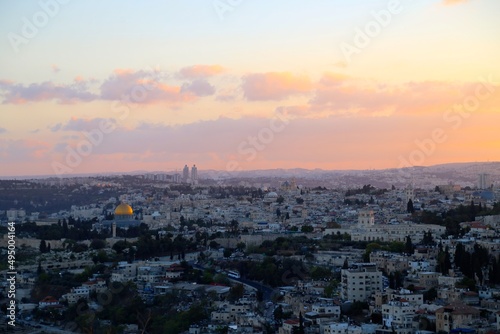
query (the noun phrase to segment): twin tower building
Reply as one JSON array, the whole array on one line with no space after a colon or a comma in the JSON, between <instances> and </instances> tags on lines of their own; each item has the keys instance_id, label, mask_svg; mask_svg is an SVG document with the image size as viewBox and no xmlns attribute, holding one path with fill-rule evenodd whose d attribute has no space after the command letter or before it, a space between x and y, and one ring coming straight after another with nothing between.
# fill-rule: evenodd
<instances>
[{"instance_id":1,"label":"twin tower building","mask_svg":"<svg viewBox=\"0 0 500 334\"><path fill-rule=\"evenodd\" d=\"M189 168L186 164L183 169L182 178L182 182L185 183L197 184L198 182L198 170L195 164L191 168L191 173L189 172Z\"/></svg>"}]
</instances>

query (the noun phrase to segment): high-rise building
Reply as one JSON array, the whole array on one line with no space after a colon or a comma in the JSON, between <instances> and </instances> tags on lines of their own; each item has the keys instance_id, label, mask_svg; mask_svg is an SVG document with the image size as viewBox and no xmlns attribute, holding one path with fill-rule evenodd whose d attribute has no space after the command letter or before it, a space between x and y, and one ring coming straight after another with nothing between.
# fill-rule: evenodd
<instances>
[{"instance_id":1,"label":"high-rise building","mask_svg":"<svg viewBox=\"0 0 500 334\"><path fill-rule=\"evenodd\" d=\"M188 182L189 176L189 168L186 164L183 169L183 178L182 176L183 182Z\"/></svg>"},{"instance_id":2,"label":"high-rise building","mask_svg":"<svg viewBox=\"0 0 500 334\"><path fill-rule=\"evenodd\" d=\"M478 176L478 189L486 189L490 187L491 186L490 175L486 173L480 173Z\"/></svg>"},{"instance_id":3,"label":"high-rise building","mask_svg":"<svg viewBox=\"0 0 500 334\"><path fill-rule=\"evenodd\" d=\"M377 292L381 292L383 288L382 276L382 272L377 270L375 263L362 263L353 265L353 268L341 270L341 295L343 299L352 301L353 302L360 301L364 302L374 294Z\"/></svg>"},{"instance_id":4,"label":"high-rise building","mask_svg":"<svg viewBox=\"0 0 500 334\"><path fill-rule=\"evenodd\" d=\"M196 165L193 165L191 169L191 176L192 182L196 182L198 179L197 169Z\"/></svg>"}]
</instances>

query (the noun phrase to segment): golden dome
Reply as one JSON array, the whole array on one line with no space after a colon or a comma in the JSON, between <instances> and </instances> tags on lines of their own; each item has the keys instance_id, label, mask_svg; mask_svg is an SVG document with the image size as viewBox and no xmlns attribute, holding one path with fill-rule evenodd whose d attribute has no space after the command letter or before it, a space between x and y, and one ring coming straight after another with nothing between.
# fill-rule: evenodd
<instances>
[{"instance_id":1,"label":"golden dome","mask_svg":"<svg viewBox=\"0 0 500 334\"><path fill-rule=\"evenodd\" d=\"M133 215L133 211L132 207L124 203L122 203L116 207L114 214L120 216L129 216Z\"/></svg>"}]
</instances>

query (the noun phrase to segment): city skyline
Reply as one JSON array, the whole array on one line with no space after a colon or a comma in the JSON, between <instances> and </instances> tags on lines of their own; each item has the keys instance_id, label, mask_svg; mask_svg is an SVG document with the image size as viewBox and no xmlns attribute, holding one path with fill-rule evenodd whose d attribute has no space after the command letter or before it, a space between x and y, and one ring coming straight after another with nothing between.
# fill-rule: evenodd
<instances>
[{"instance_id":1,"label":"city skyline","mask_svg":"<svg viewBox=\"0 0 500 334\"><path fill-rule=\"evenodd\" d=\"M173 170L192 160L204 168L224 171L294 168L335 170L348 169L382 169L457 162L498 161L499 136L496 124L500 122L500 69L494 66L500 55L500 46L496 39L500 24L496 18L500 3L491 0L359 1L352 3L337 1L322 1L313 6L300 1L289 1L286 5L256 1L157 2L147 7L131 1L112 1L104 3L47 0L18 3L2 1L0 19L0 61L5 65L0 74L0 176L47 175L59 176L90 173Z\"/></svg>"}]
</instances>

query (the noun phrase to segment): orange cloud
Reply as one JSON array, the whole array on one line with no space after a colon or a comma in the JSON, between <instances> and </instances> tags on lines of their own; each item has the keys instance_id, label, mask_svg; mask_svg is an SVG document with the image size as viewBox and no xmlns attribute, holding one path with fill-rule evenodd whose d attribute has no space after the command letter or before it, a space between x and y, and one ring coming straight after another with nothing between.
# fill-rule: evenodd
<instances>
[{"instance_id":1,"label":"orange cloud","mask_svg":"<svg viewBox=\"0 0 500 334\"><path fill-rule=\"evenodd\" d=\"M296 94L302 94L310 92L313 86L308 77L304 76L295 76L294 74L287 72L269 72L267 73L263 73L251 74L243 77L243 82L242 87L244 92L244 96L249 100L280 100Z\"/></svg>"},{"instance_id":2,"label":"orange cloud","mask_svg":"<svg viewBox=\"0 0 500 334\"><path fill-rule=\"evenodd\" d=\"M460 3L464 3L470 0L443 0L443 4L448 6L449 5L455 5Z\"/></svg>"},{"instance_id":3,"label":"orange cloud","mask_svg":"<svg viewBox=\"0 0 500 334\"><path fill-rule=\"evenodd\" d=\"M196 65L192 66L183 68L179 71L180 76L186 78L196 78L213 76L221 73L225 70L222 66L218 65Z\"/></svg>"},{"instance_id":4,"label":"orange cloud","mask_svg":"<svg viewBox=\"0 0 500 334\"><path fill-rule=\"evenodd\" d=\"M181 91L181 87L164 83L161 73L146 71L134 71L127 69L115 69L113 74L101 84L100 91L100 98L106 100L122 100L124 96L129 96L131 102L140 104L169 103L186 102L196 100L196 95L190 92Z\"/></svg>"},{"instance_id":5,"label":"orange cloud","mask_svg":"<svg viewBox=\"0 0 500 334\"><path fill-rule=\"evenodd\" d=\"M337 85L349 79L349 76L342 74L338 73L326 72L326 74L325 72L320 80L320 84L327 86Z\"/></svg>"},{"instance_id":6,"label":"orange cloud","mask_svg":"<svg viewBox=\"0 0 500 334\"><path fill-rule=\"evenodd\" d=\"M119 76L120 76L131 74L135 72L131 69L116 69L112 72L115 74Z\"/></svg>"}]
</instances>

